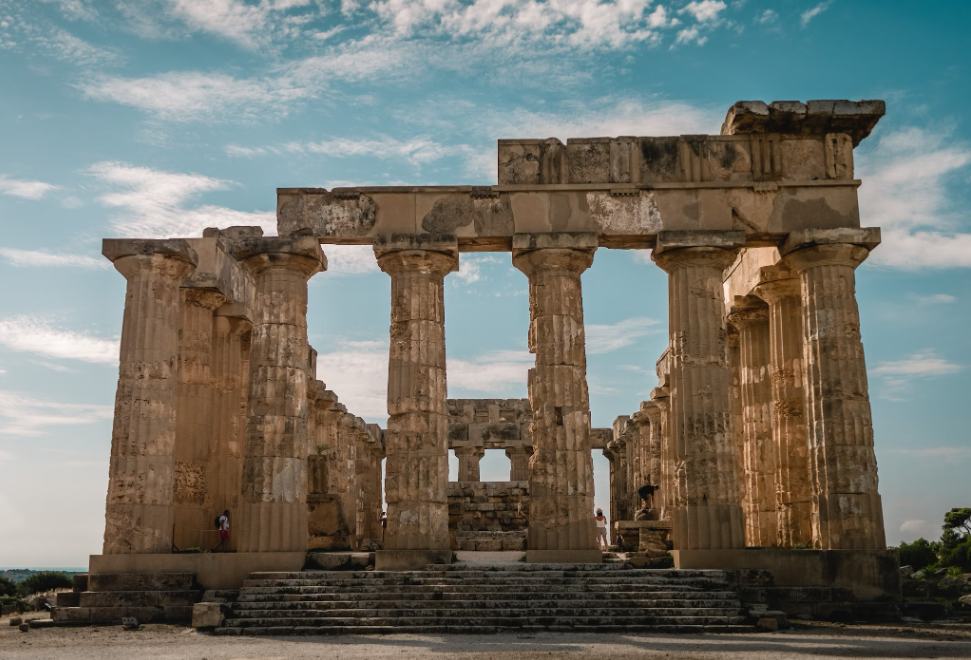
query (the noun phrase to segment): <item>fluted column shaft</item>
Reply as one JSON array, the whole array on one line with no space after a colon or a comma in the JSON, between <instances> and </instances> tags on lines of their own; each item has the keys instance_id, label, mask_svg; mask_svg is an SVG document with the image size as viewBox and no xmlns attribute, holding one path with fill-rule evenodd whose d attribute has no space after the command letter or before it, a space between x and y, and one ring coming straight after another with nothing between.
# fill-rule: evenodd
<instances>
[{"instance_id":1,"label":"fluted column shaft","mask_svg":"<svg viewBox=\"0 0 971 660\"><path fill-rule=\"evenodd\" d=\"M528 481L529 477L529 463L532 451L528 451L526 447L510 447L505 450L506 457L510 459L510 481Z\"/></svg>"},{"instance_id":2,"label":"fluted column shaft","mask_svg":"<svg viewBox=\"0 0 971 660\"><path fill-rule=\"evenodd\" d=\"M378 258L380 268L391 276L391 311L388 404L389 419L385 437L387 458L385 487L388 511L384 550L446 550L450 547L448 529L447 490L448 477L446 352L445 343L444 276L457 269L457 255L427 250L401 250L381 254Z\"/></svg>"},{"instance_id":3,"label":"fluted column shaft","mask_svg":"<svg viewBox=\"0 0 971 660\"><path fill-rule=\"evenodd\" d=\"M203 531L212 528L213 494L214 476L210 468L212 425L212 389L211 372L213 344L213 310L225 301L225 296L215 291L194 288L181 290L182 316L180 334L180 360L176 442L176 473L174 487L174 543L178 548L197 547L205 549L213 539Z\"/></svg>"},{"instance_id":4,"label":"fluted column shaft","mask_svg":"<svg viewBox=\"0 0 971 660\"><path fill-rule=\"evenodd\" d=\"M533 414L531 429L534 453L530 461L530 509L527 547L532 551L561 550L596 550L596 541L593 514L594 503L589 402L587 389L581 275L592 263L594 249L543 248L514 253L513 264L529 278L530 307L529 350L535 354L535 367L529 371L529 397Z\"/></svg>"},{"instance_id":5,"label":"fluted column shaft","mask_svg":"<svg viewBox=\"0 0 971 660\"><path fill-rule=\"evenodd\" d=\"M731 377L725 341L726 335L722 278L723 270L735 260L736 250L704 247L690 247L670 250L654 255L655 260L669 275L670 371L671 422L677 468L684 481L684 498L673 521L677 549L726 549L744 547L743 517L738 492L730 394Z\"/></svg>"},{"instance_id":6,"label":"fluted column shaft","mask_svg":"<svg viewBox=\"0 0 971 660\"><path fill-rule=\"evenodd\" d=\"M308 382L312 380L307 337L307 284L310 277L322 269L321 256L317 258L281 252L250 255L244 262L255 278L256 290L250 359L249 394L243 464L241 518L237 527L240 552L276 552L305 550L307 545L306 458L310 450L307 421L308 409Z\"/></svg>"},{"instance_id":7,"label":"fluted column shaft","mask_svg":"<svg viewBox=\"0 0 971 660\"><path fill-rule=\"evenodd\" d=\"M806 404L808 396L803 358L802 306L799 279L789 270L773 269L773 274L756 287L755 294L767 302L769 307L770 345L773 416L773 438L778 460L777 482L780 508L780 543L784 548L799 545L812 546L812 486L809 451L809 430Z\"/></svg>"},{"instance_id":8,"label":"fluted column shaft","mask_svg":"<svg viewBox=\"0 0 971 660\"><path fill-rule=\"evenodd\" d=\"M249 375L247 365L252 323L244 319L218 315L218 309L213 324L211 381L212 385L212 427L210 453L210 489L212 500L212 511L219 513L229 509L231 522L237 520L242 484L242 475L245 416L245 403L248 393L247 385ZM236 535L231 533L228 550L235 550L238 544Z\"/></svg>"},{"instance_id":9,"label":"fluted column shaft","mask_svg":"<svg viewBox=\"0 0 971 660\"><path fill-rule=\"evenodd\" d=\"M660 460L660 471L658 483L660 487L661 500L661 516L663 520L672 520L679 505L679 501L677 489L675 448L671 437L670 420L670 400L668 388L654 388L651 394L652 402L656 404L659 417L658 431L661 455Z\"/></svg>"},{"instance_id":10,"label":"fluted column shaft","mask_svg":"<svg viewBox=\"0 0 971 660\"><path fill-rule=\"evenodd\" d=\"M480 481L480 461L484 454L484 449L481 447L456 447L454 450L459 462L458 471L458 481Z\"/></svg>"},{"instance_id":11,"label":"fluted column shaft","mask_svg":"<svg viewBox=\"0 0 971 660\"><path fill-rule=\"evenodd\" d=\"M743 451L743 471L745 484L743 506L746 522L746 543L750 546L774 547L779 545L779 514L777 484L778 459L772 429L772 387L770 373L769 313L767 305L756 297L736 298L736 306L729 318L740 331L740 368L744 434Z\"/></svg>"},{"instance_id":12,"label":"fluted column shaft","mask_svg":"<svg viewBox=\"0 0 971 660\"><path fill-rule=\"evenodd\" d=\"M785 257L785 263L799 272L801 287L804 347L808 385L810 430L810 463L813 485L813 544L820 549L881 549L886 546L881 497L878 492L878 482L864 353L860 332L860 317L855 295L855 268L869 255L866 248L848 244L824 244L795 250Z\"/></svg>"},{"instance_id":13,"label":"fluted column shaft","mask_svg":"<svg viewBox=\"0 0 971 660\"><path fill-rule=\"evenodd\" d=\"M195 255L188 249L186 254L141 254L116 258L113 266L128 279L120 351L119 375L113 424L103 553L108 554L169 553L173 538L173 487L175 479L175 450L179 373L180 284L193 271Z\"/></svg>"}]
</instances>

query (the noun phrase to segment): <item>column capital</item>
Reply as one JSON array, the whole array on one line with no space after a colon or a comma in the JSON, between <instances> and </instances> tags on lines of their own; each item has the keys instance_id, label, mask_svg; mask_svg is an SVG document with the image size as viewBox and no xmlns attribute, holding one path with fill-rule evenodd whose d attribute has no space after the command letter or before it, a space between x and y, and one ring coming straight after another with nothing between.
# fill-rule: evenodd
<instances>
[{"instance_id":1,"label":"column capital","mask_svg":"<svg viewBox=\"0 0 971 660\"><path fill-rule=\"evenodd\" d=\"M484 447L480 446L464 445L466 446L461 446L453 447L453 450L456 456L484 456Z\"/></svg>"},{"instance_id":2,"label":"column capital","mask_svg":"<svg viewBox=\"0 0 971 660\"><path fill-rule=\"evenodd\" d=\"M198 264L198 255L188 242L182 239L149 240L137 239L104 239L102 253L112 262L115 268L127 279L139 272L150 271L173 280L181 281L193 272Z\"/></svg>"},{"instance_id":3,"label":"column capital","mask_svg":"<svg viewBox=\"0 0 971 660\"><path fill-rule=\"evenodd\" d=\"M444 252L422 249L379 251L376 246L375 251L380 269L387 274L392 275L408 272L441 277L458 270L458 258L457 253L451 254Z\"/></svg>"},{"instance_id":4,"label":"column capital","mask_svg":"<svg viewBox=\"0 0 971 660\"><path fill-rule=\"evenodd\" d=\"M751 296L735 296L733 307L728 317L730 323L740 329L746 326L759 323L768 323L769 313L767 304L757 297Z\"/></svg>"},{"instance_id":5,"label":"column capital","mask_svg":"<svg viewBox=\"0 0 971 660\"><path fill-rule=\"evenodd\" d=\"M753 289L754 294L767 303L772 303L788 297L797 297L801 295L800 282L797 273L781 262L774 266L760 268L760 275L758 284Z\"/></svg>"},{"instance_id":6,"label":"column capital","mask_svg":"<svg viewBox=\"0 0 971 660\"><path fill-rule=\"evenodd\" d=\"M794 251L816 246L848 244L866 248L867 251L873 251L881 242L881 228L836 228L832 229L810 228L791 232L787 237L780 249L780 253L784 256Z\"/></svg>"},{"instance_id":7,"label":"column capital","mask_svg":"<svg viewBox=\"0 0 971 660\"><path fill-rule=\"evenodd\" d=\"M563 248L541 248L523 251L514 251L512 260L515 267L529 277L540 271L555 272L561 272L579 275L592 265L594 257L595 248L589 249Z\"/></svg>"},{"instance_id":8,"label":"column capital","mask_svg":"<svg viewBox=\"0 0 971 660\"><path fill-rule=\"evenodd\" d=\"M700 247L669 249L659 253L656 248L652 253L652 260L663 270L668 273L685 268L696 267L712 267L722 271L736 261L739 248L728 249L717 247Z\"/></svg>"},{"instance_id":9,"label":"column capital","mask_svg":"<svg viewBox=\"0 0 971 660\"><path fill-rule=\"evenodd\" d=\"M517 445L515 446L506 447L504 451L507 458L511 458L516 455L532 454L532 447L525 445Z\"/></svg>"},{"instance_id":10,"label":"column capital","mask_svg":"<svg viewBox=\"0 0 971 660\"><path fill-rule=\"evenodd\" d=\"M212 311L221 306L226 300L225 296L217 291L209 289L191 288L184 288L185 296L185 300L187 304L203 308Z\"/></svg>"},{"instance_id":11,"label":"column capital","mask_svg":"<svg viewBox=\"0 0 971 660\"><path fill-rule=\"evenodd\" d=\"M307 279L319 272L327 270L327 259L317 240L309 235L293 238L269 237L248 237L237 240L231 247L231 254L242 262L252 274L259 274L270 269L281 269L297 271Z\"/></svg>"},{"instance_id":12,"label":"column capital","mask_svg":"<svg viewBox=\"0 0 971 660\"><path fill-rule=\"evenodd\" d=\"M851 244L828 244L802 248L788 253L783 258L785 263L799 273L813 268L827 266L844 266L856 269L870 254L867 248Z\"/></svg>"}]
</instances>

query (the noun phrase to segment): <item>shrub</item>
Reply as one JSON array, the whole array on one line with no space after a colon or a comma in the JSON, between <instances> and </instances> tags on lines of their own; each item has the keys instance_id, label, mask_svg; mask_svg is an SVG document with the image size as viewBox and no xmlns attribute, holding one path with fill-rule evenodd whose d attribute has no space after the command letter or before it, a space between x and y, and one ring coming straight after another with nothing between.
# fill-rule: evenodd
<instances>
[{"instance_id":1,"label":"shrub","mask_svg":"<svg viewBox=\"0 0 971 660\"><path fill-rule=\"evenodd\" d=\"M898 548L899 554L900 566L911 566L916 572L936 563L938 559L936 548L938 544L929 542L925 538L920 538L911 543L902 542Z\"/></svg>"},{"instance_id":2,"label":"shrub","mask_svg":"<svg viewBox=\"0 0 971 660\"><path fill-rule=\"evenodd\" d=\"M16 596L18 592L17 585L13 580L4 576L0 576L0 597L5 596Z\"/></svg>"},{"instance_id":3,"label":"shrub","mask_svg":"<svg viewBox=\"0 0 971 660\"><path fill-rule=\"evenodd\" d=\"M61 572L51 571L42 571L29 576L19 583L18 590L22 596L26 596L37 593L41 593L62 588L71 588L73 584L71 579L65 574Z\"/></svg>"}]
</instances>

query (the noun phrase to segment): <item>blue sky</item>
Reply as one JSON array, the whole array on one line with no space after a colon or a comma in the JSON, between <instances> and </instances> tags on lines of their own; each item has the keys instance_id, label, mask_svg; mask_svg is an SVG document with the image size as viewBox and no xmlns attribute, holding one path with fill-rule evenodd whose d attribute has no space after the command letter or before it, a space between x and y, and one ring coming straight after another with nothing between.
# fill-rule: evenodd
<instances>
[{"instance_id":1,"label":"blue sky","mask_svg":"<svg viewBox=\"0 0 971 660\"><path fill-rule=\"evenodd\" d=\"M888 541L937 535L944 510L971 504L966 478L971 461L967 416L971 358L968 327L971 322L971 135L969 61L966 48L971 6L965 2L641 0L0 0L0 461L0 566L86 565L86 555L100 552L124 281L99 254L102 236L198 236L204 227L257 223L272 231L276 188L304 186L495 183L495 140L502 137L560 137L718 133L726 109L737 100L886 99L888 115L856 153L864 225L884 227L884 242L857 274ZM644 253L600 250L584 281L592 413L596 427L635 410L655 384L654 362L666 345L666 279ZM332 269L311 280L310 334L320 355L319 375L357 415L383 423L390 284L367 249L327 247ZM448 277L446 297L450 397L525 397L527 302L525 276L512 268L508 254L463 255L461 271ZM509 462L492 454L483 461L483 478L506 478ZM596 456L598 504L606 509L606 460Z\"/></svg>"}]
</instances>

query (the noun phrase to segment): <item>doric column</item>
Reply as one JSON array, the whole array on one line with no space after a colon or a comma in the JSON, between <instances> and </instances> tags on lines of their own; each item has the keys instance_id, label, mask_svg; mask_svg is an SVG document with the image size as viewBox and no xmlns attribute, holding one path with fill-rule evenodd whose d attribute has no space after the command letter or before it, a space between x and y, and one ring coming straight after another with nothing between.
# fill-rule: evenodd
<instances>
[{"instance_id":1,"label":"doric column","mask_svg":"<svg viewBox=\"0 0 971 660\"><path fill-rule=\"evenodd\" d=\"M310 237L292 238L251 238L239 241L235 250L256 282L250 363L249 393L243 463L241 515L236 527L239 552L276 552L305 550L307 546L306 457L310 451L307 421L308 409L307 384L312 378L307 333L307 284L310 277L326 268L326 259L316 240Z\"/></svg>"},{"instance_id":2,"label":"doric column","mask_svg":"<svg viewBox=\"0 0 971 660\"><path fill-rule=\"evenodd\" d=\"M399 554L379 556L379 568L407 568L417 563L449 563L451 556L448 528L447 490L448 476L448 425L445 342L444 277L459 267L456 241L428 242L414 238L395 243L375 244L375 250L380 268L391 276L391 311L388 404L389 419L386 434L386 495L388 514L384 551Z\"/></svg>"},{"instance_id":3,"label":"doric column","mask_svg":"<svg viewBox=\"0 0 971 660\"><path fill-rule=\"evenodd\" d=\"M643 401L638 412L632 418L642 430L643 436L646 440L645 449L646 477L652 484L661 485L662 459L661 404L653 401ZM666 494L658 490L654 496L654 508L659 510L663 508Z\"/></svg>"},{"instance_id":4,"label":"doric column","mask_svg":"<svg viewBox=\"0 0 971 660\"><path fill-rule=\"evenodd\" d=\"M530 307L529 350L535 354L535 367L529 371L528 388L533 417L531 428L534 453L530 463L530 505L527 561L577 561L600 562L602 557L596 546L595 535L589 402L587 387L581 280L581 273L592 264L597 242L596 235L580 234L520 235L513 238L513 264L529 278Z\"/></svg>"},{"instance_id":5,"label":"doric column","mask_svg":"<svg viewBox=\"0 0 971 660\"><path fill-rule=\"evenodd\" d=\"M658 431L661 456L660 460L659 491L661 495L661 519L666 520L673 520L673 513L678 507L675 448L670 436L670 401L669 390L666 386L653 389L651 393L651 401L656 404L659 417Z\"/></svg>"},{"instance_id":6,"label":"doric column","mask_svg":"<svg viewBox=\"0 0 971 660\"><path fill-rule=\"evenodd\" d=\"M780 540L782 547L812 546L812 488L809 458L809 432L806 402L808 397L803 356L802 308L799 278L793 271L780 266L762 268L760 282L753 292L769 305L770 347L770 376L772 384L773 438L777 453L778 465L777 480L780 509Z\"/></svg>"},{"instance_id":7,"label":"doric column","mask_svg":"<svg viewBox=\"0 0 971 660\"><path fill-rule=\"evenodd\" d=\"M213 311L227 299L217 291L187 287L181 291L180 365L175 458L176 466L174 489L174 545L179 548L196 547L205 549L214 540L203 531L212 528L213 495L212 491L214 476L210 468L210 456L212 428L212 391L211 372L213 344Z\"/></svg>"},{"instance_id":8,"label":"doric column","mask_svg":"<svg viewBox=\"0 0 971 660\"><path fill-rule=\"evenodd\" d=\"M723 297L723 270L733 263L744 237L740 232L661 232L652 257L669 275L670 373L672 438L675 444L675 458L679 472L683 471L685 494L673 521L675 538L680 550L741 548L744 544L743 518L738 492L730 394L731 378L726 343L726 327Z\"/></svg>"},{"instance_id":9,"label":"doric column","mask_svg":"<svg viewBox=\"0 0 971 660\"><path fill-rule=\"evenodd\" d=\"M120 351L119 375L113 424L103 552L107 554L166 553L171 552L173 537L173 487L175 479L175 446L179 384L180 284L195 268L198 257L186 241L105 240L102 252L127 279L127 285Z\"/></svg>"},{"instance_id":10,"label":"doric column","mask_svg":"<svg viewBox=\"0 0 971 660\"><path fill-rule=\"evenodd\" d=\"M779 512L777 492L777 454L772 431L772 386L770 376L769 316L768 307L763 301L753 296L737 296L729 320L738 329L740 348L740 368L744 431L743 458L744 492L743 507L746 525L746 542L747 546L774 547L779 545Z\"/></svg>"},{"instance_id":11,"label":"doric column","mask_svg":"<svg viewBox=\"0 0 971 660\"><path fill-rule=\"evenodd\" d=\"M532 454L531 447L521 446L515 446L505 448L505 453L510 462L510 481L528 481L529 477L529 462Z\"/></svg>"},{"instance_id":12,"label":"doric column","mask_svg":"<svg viewBox=\"0 0 971 660\"><path fill-rule=\"evenodd\" d=\"M228 508L231 520L237 520L242 484L242 469L245 417L245 404L248 393L247 383L249 374L246 366L250 344L252 323L248 319L222 313L235 305L224 305L216 310L213 325L213 341L211 377L212 387L212 427L210 451L210 491L212 499L212 511L219 513ZM231 534L228 550L235 550L237 545L235 534ZM234 314L233 310L227 310L228 314Z\"/></svg>"},{"instance_id":13,"label":"doric column","mask_svg":"<svg viewBox=\"0 0 971 660\"><path fill-rule=\"evenodd\" d=\"M480 447L466 446L461 446L454 449L455 454L459 461L458 472L458 481L480 481L480 468L479 464L481 459L484 455L484 448Z\"/></svg>"},{"instance_id":14,"label":"doric column","mask_svg":"<svg viewBox=\"0 0 971 660\"><path fill-rule=\"evenodd\" d=\"M861 341L859 313L855 295L855 269L879 242L879 229L805 230L791 234L783 247L784 263L799 272L802 298L804 350L808 383L810 430L810 461L814 493L813 543L815 547L823 549L883 549L885 544L882 504L878 489L877 468L873 445L873 433L863 346Z\"/></svg>"},{"instance_id":15,"label":"doric column","mask_svg":"<svg viewBox=\"0 0 971 660\"><path fill-rule=\"evenodd\" d=\"M619 447L615 439L606 445L602 451L604 457L608 458L609 466L609 519L611 524L615 521L622 520L619 516L620 500L623 492L621 483L623 476L621 469Z\"/></svg>"}]
</instances>

